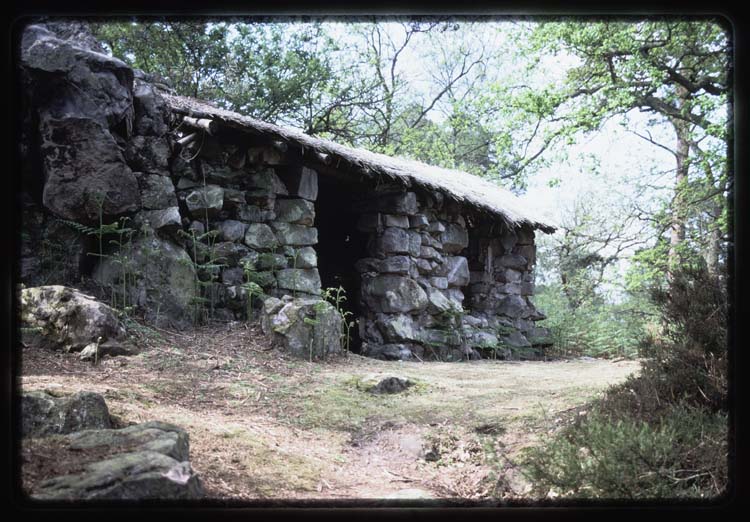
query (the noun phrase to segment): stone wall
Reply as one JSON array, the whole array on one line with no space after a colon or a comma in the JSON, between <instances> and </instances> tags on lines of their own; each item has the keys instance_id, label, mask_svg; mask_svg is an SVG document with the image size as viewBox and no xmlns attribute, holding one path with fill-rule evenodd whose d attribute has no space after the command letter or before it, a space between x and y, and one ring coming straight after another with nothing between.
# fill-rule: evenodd
<instances>
[{"instance_id":1,"label":"stone wall","mask_svg":"<svg viewBox=\"0 0 750 522\"><path fill-rule=\"evenodd\" d=\"M73 38L66 24L28 27L23 38L21 67L25 98L23 155L29 167L24 173L24 235L22 239L22 281L61 285L89 274L116 301L127 304L151 322L181 328L198 319L244 320L251 305L261 310L260 299L249 302L248 283L256 283L266 296L286 299L273 301L272 310L318 310L313 301L322 294L317 258L318 231L316 221L319 176L333 176L364 184L351 203L357 218L351 232L367 235L367 255L346 268L360 275L359 294L347 297L356 302L362 354L389 359L430 359L453 360L508 354L543 344L544 331L533 326L542 317L528 298L533 294L534 234L530 228L511 229L500 216L483 214L436 191L383 183L335 167L323 168L292 147L265 136L172 113L151 78L100 52L93 42ZM65 239L63 264L40 262L38 242L53 235ZM91 230L119 223L119 231L102 238ZM309 301L291 304L289 296ZM320 346L320 353L330 353L329 347Z\"/></svg>"},{"instance_id":2,"label":"stone wall","mask_svg":"<svg viewBox=\"0 0 750 522\"><path fill-rule=\"evenodd\" d=\"M509 229L496 217L485 216L446 198L440 193L416 190L376 194L357 205L361 212L357 229L369 234L368 257L358 261L355 266L362 276L360 334L363 341L363 354L390 359L425 358L447 360L471 359L490 355L509 356L508 350L517 351L544 343L543 332L534 329L534 321L544 318L528 298L533 292L533 268L535 261L534 232L529 228Z\"/></svg>"}]
</instances>

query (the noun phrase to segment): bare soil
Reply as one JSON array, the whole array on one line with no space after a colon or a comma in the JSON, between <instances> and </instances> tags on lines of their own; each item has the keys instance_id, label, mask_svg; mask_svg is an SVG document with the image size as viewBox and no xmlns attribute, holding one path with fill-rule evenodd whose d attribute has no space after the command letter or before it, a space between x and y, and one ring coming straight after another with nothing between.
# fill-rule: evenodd
<instances>
[{"instance_id":1,"label":"bare soil","mask_svg":"<svg viewBox=\"0 0 750 522\"><path fill-rule=\"evenodd\" d=\"M217 500L438 498L508 500L529 498L529 486L516 463L521 450L538 442L540 436L578 413L595 396L639 369L639 361L579 359L540 362L476 361L459 363L379 361L354 355L317 363L294 359L272 348L257 326L231 322L181 333L136 326L140 355L102 359L96 364L80 361L76 355L22 346L20 390L45 390L58 395L84 390L102 393L118 426L156 420L182 425L190 435L191 465L200 475L209 496ZM25 446L22 456L29 485L44 478L45 445L37 442ZM417 383L400 394L376 395L366 392L367 385L390 375L405 378Z\"/></svg>"}]
</instances>

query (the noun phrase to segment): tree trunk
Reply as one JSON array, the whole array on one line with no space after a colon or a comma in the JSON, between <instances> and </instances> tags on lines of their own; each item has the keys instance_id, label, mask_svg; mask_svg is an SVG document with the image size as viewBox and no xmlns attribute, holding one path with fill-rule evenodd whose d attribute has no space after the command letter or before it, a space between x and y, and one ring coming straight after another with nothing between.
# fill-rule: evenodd
<instances>
[{"instance_id":1,"label":"tree trunk","mask_svg":"<svg viewBox=\"0 0 750 522\"><path fill-rule=\"evenodd\" d=\"M672 281L674 271L682 261L680 248L685 239L686 231L686 222L687 216L685 199L688 181L690 140L689 131L690 123L678 118L672 118L671 122L674 128L677 140L675 153L676 159L675 182L675 191L671 206L670 244L668 256L668 264L667 279ZM677 91L679 98L678 105L681 110L686 106L687 91L679 86Z\"/></svg>"}]
</instances>

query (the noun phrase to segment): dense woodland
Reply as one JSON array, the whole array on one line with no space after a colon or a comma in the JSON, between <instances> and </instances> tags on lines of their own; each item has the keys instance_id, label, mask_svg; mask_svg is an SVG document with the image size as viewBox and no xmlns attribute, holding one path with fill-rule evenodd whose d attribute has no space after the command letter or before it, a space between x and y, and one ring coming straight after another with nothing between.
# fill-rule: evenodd
<instances>
[{"instance_id":1,"label":"dense woodland","mask_svg":"<svg viewBox=\"0 0 750 522\"><path fill-rule=\"evenodd\" d=\"M102 22L95 25L96 34L115 55L181 94L213 101L219 106L345 144L471 172L523 194L539 174L576 159L568 154L576 145L617 125L669 159L656 165L634 161L625 176L630 190L614 199L580 198L568 208L559 209L559 230L540 240L536 305L545 312L556 343L551 354L646 358L643 374L610 391L590 413L529 454L527 467L539 488L577 496L644 497L715 496L727 487L726 386L727 273L731 266L731 172L729 159L732 82L731 34L716 20L505 20L496 22L425 18L336 22L303 20Z\"/></svg>"}]
</instances>

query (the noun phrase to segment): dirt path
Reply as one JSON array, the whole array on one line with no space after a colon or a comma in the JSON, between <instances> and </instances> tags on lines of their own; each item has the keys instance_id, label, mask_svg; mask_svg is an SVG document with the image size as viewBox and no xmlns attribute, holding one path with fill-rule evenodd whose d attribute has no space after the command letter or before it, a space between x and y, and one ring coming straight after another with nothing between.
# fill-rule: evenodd
<instances>
[{"instance_id":1,"label":"dirt path","mask_svg":"<svg viewBox=\"0 0 750 522\"><path fill-rule=\"evenodd\" d=\"M548 362L481 361L461 363L384 362L356 356L320 363L292 360L268 348L258 329L236 325L184 333L140 330L142 353L135 357L105 359L96 366L79 361L77 356L23 348L21 389L43 389L61 393L88 390L103 393L112 414L123 424L159 419L183 426L190 434L192 463L213 498L231 499L484 498L509 498L525 496L527 485L513 463L521 449L535 442L538 435L612 384L620 382L640 366L634 361L575 360ZM399 395L373 395L365 391L366 384L387 376L401 376L417 384Z\"/></svg>"}]
</instances>

